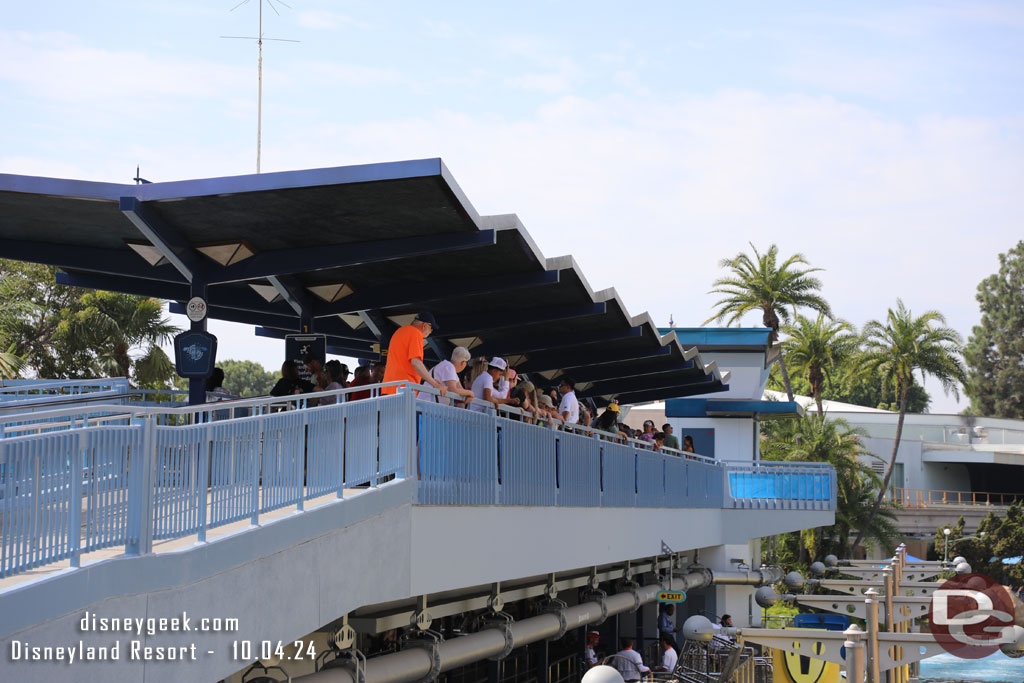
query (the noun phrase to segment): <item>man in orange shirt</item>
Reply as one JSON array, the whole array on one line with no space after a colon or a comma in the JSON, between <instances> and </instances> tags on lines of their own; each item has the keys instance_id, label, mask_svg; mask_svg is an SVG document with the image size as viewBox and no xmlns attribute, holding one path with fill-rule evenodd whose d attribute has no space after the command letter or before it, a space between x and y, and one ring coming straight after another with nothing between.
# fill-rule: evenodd
<instances>
[{"instance_id":1,"label":"man in orange shirt","mask_svg":"<svg viewBox=\"0 0 1024 683\"><path fill-rule=\"evenodd\" d=\"M437 327L435 317L430 312L422 312L409 324L398 329L390 339L383 382L407 381L411 384L419 384L421 380L439 390L442 397L447 391L445 385L432 377L423 363L423 349L424 341ZM396 394L397 387L386 387L382 389L382 394Z\"/></svg>"}]
</instances>

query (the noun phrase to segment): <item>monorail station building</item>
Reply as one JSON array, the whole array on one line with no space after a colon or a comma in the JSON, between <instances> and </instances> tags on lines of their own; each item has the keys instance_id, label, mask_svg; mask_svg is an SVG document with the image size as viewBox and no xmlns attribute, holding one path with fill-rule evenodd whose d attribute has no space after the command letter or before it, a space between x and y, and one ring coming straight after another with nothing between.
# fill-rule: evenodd
<instances>
[{"instance_id":1,"label":"monorail station building","mask_svg":"<svg viewBox=\"0 0 1024 683\"><path fill-rule=\"evenodd\" d=\"M646 654L659 636L658 593L678 593L673 625L691 614L731 614L737 627L758 622L753 588L779 579L778 568L760 566L759 538L833 523L836 474L827 466L761 463L752 431L770 408L756 403L766 344L754 339L658 329L647 314L631 315L613 288L595 292L571 257L545 258L515 215L479 216L439 158L415 161L131 186L0 174L0 257L55 265L64 284L168 299L172 310L193 313L190 333L201 341L208 318L253 325L257 334L281 340L282 361L295 334L323 340L327 353L377 361L395 331L426 310L437 323L423 352L429 368L463 345L476 357L498 356L545 388L571 377L578 398L630 406L663 400L678 435L701 424L717 434L692 453L662 449L587 427L538 424L514 408L470 410L427 398L432 388L395 383L335 391L318 405L303 395L208 403L198 378L186 404L141 402L124 380L16 383L0 392L0 678L6 681L140 681L294 680L386 683L579 680L587 631L609 655L628 634ZM206 358L214 349L195 341L189 354ZM729 373L713 361L728 353Z\"/></svg>"}]
</instances>

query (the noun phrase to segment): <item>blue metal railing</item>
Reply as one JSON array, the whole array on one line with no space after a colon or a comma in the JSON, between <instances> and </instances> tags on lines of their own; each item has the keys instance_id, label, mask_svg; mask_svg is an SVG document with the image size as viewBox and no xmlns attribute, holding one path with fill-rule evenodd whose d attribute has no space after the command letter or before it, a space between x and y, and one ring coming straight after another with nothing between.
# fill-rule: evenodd
<instances>
[{"instance_id":1,"label":"blue metal railing","mask_svg":"<svg viewBox=\"0 0 1024 683\"><path fill-rule=\"evenodd\" d=\"M349 397L361 388L283 399L269 398L183 408L99 406L89 409L112 414L96 420L69 417L69 409L38 415L71 422L62 429L0 439L0 578L63 559L77 567L82 553L123 544L126 554L151 553L153 541L194 536L204 542L208 530L247 520L256 525L265 514L284 508L303 509L307 500L328 496L341 499L347 489L399 479L415 479L415 503L430 505L497 505L619 507L788 507L802 509L834 509L834 471L828 466L723 462L693 454L654 451L648 442L616 440L588 428L540 426L516 410L497 412L492 405L481 413L415 399L413 390L382 396L354 401ZM297 410L324 396L340 402Z\"/></svg>"},{"instance_id":2,"label":"blue metal railing","mask_svg":"<svg viewBox=\"0 0 1024 683\"><path fill-rule=\"evenodd\" d=\"M836 474L831 466L821 463L801 463L760 461L755 463L727 463L729 491L726 500L726 507L769 509L812 509L835 510Z\"/></svg>"}]
</instances>

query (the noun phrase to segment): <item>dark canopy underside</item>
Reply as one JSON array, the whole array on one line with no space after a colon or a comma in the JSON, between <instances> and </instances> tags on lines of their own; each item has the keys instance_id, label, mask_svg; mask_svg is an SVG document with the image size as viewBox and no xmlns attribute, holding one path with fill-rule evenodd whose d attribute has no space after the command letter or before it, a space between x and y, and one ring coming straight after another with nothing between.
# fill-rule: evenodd
<instances>
[{"instance_id":1,"label":"dark canopy underside","mask_svg":"<svg viewBox=\"0 0 1024 683\"><path fill-rule=\"evenodd\" d=\"M360 358L377 357L376 345L421 310L430 310L440 323L426 354L435 361L456 345L468 346L474 355L502 355L523 372L538 373L551 380L566 374L577 379L579 395L636 402L722 391L725 382L713 363L705 366L694 349L683 349L673 333L662 336L647 314L631 317L614 290L593 291L571 257L544 258L515 215L479 217L439 158L404 162L141 185L120 185L0 174L0 257L59 265L61 283L150 296L171 301L171 311L183 312L183 302L204 289L212 318L254 325L261 336L279 337L308 328L327 335L330 352Z\"/></svg>"}]
</instances>

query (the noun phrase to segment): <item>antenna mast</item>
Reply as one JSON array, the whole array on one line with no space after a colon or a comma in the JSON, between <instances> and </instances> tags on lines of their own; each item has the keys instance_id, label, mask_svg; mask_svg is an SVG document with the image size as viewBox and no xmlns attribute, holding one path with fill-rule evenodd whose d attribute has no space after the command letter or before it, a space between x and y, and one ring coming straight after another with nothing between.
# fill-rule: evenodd
<instances>
[{"instance_id":1,"label":"antenna mast","mask_svg":"<svg viewBox=\"0 0 1024 683\"><path fill-rule=\"evenodd\" d=\"M256 40L258 48L258 86L257 121L256 170L257 175L261 172L262 115L262 45L264 38L262 27L262 10L264 1L279 15L273 0L258 0L258 33L257 37L231 36L221 36L221 38L252 40ZM265 39L280 42L301 42L296 40L273 38ZM230 10L232 11L249 2L249 0L243 0ZM282 0L275 0L286 7L291 7Z\"/></svg>"}]
</instances>

